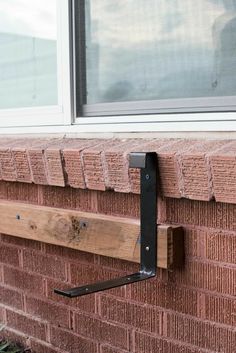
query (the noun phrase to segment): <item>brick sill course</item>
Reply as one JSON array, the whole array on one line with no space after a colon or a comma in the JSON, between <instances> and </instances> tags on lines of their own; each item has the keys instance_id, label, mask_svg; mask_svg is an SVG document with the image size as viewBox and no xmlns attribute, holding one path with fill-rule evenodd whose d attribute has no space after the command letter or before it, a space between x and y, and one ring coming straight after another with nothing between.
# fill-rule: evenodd
<instances>
[{"instance_id":1,"label":"brick sill course","mask_svg":"<svg viewBox=\"0 0 236 353\"><path fill-rule=\"evenodd\" d=\"M128 168L128 157L130 152L154 151L158 153L161 185L161 195L165 197L182 198L205 201L216 200L217 202L236 203L236 140L199 140L177 139L110 139L106 140L94 139L78 139L38 138L30 139L2 137L0 141L0 180L6 181L31 183L64 187L69 186L76 188L105 191L110 190L126 193L139 193L139 170Z\"/></svg>"}]
</instances>

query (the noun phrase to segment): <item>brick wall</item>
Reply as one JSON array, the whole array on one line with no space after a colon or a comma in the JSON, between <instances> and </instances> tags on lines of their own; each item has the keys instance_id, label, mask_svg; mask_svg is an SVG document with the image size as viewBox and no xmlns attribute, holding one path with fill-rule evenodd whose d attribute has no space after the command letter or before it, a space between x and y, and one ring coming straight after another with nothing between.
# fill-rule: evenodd
<instances>
[{"instance_id":1,"label":"brick wall","mask_svg":"<svg viewBox=\"0 0 236 353\"><path fill-rule=\"evenodd\" d=\"M0 199L121 216L139 218L138 174L136 170L128 171L128 152L134 150L156 150L159 154L162 194L160 203L159 222L182 225L185 229L185 246L186 260L184 268L170 272L159 270L155 279L75 299L65 299L54 294L53 289L83 284L136 271L138 266L134 264L24 239L2 234L0 240L0 322L6 325L3 335L11 337L38 353L179 353L235 353L236 342L236 210L234 190L236 189L235 150L236 143L232 141L186 141L180 140L158 141L105 141L49 140L2 140L0 147Z\"/></svg>"}]
</instances>

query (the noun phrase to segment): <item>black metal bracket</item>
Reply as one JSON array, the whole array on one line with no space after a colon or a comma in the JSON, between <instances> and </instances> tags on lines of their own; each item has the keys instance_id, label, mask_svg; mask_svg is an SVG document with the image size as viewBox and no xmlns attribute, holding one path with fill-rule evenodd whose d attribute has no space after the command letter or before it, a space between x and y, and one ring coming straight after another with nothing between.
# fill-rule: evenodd
<instances>
[{"instance_id":1,"label":"black metal bracket","mask_svg":"<svg viewBox=\"0 0 236 353\"><path fill-rule=\"evenodd\" d=\"M156 275L157 253L157 175L157 154L152 152L145 153L130 153L130 161L129 168L141 168L141 185L140 208L140 231L141 235L140 254L141 262L140 267L140 271L136 273L119 278L78 287L65 290L61 290L55 289L54 292L60 295L72 298L89 294L141 281L148 279Z\"/></svg>"}]
</instances>

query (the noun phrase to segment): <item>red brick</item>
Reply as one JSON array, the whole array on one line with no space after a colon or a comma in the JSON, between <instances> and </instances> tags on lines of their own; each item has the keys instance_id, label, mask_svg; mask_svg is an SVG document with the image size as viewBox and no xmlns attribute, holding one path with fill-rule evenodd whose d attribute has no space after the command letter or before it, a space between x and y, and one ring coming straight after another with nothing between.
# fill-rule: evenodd
<instances>
[{"instance_id":1,"label":"red brick","mask_svg":"<svg viewBox=\"0 0 236 353\"><path fill-rule=\"evenodd\" d=\"M119 349L106 345L102 345L100 348L100 353L128 353L128 351L125 351L118 348Z\"/></svg>"},{"instance_id":2,"label":"red brick","mask_svg":"<svg viewBox=\"0 0 236 353\"><path fill-rule=\"evenodd\" d=\"M1 338L15 343L16 345L24 350L24 348L26 353L30 345L29 346L29 341L28 336L17 330L12 329L8 327L4 327L4 330L1 331Z\"/></svg>"},{"instance_id":3,"label":"red brick","mask_svg":"<svg viewBox=\"0 0 236 353\"><path fill-rule=\"evenodd\" d=\"M235 297L230 298L218 296L213 296L208 294L204 294L205 298L205 318L208 320L228 325L235 327L236 325L236 302Z\"/></svg>"},{"instance_id":4,"label":"red brick","mask_svg":"<svg viewBox=\"0 0 236 353\"><path fill-rule=\"evenodd\" d=\"M90 263L88 264L94 263L94 254L89 253L80 251L78 250L71 249L66 247L58 246L50 244L45 244L45 250L46 254L62 257L68 260L71 260L82 263Z\"/></svg>"},{"instance_id":5,"label":"red brick","mask_svg":"<svg viewBox=\"0 0 236 353\"><path fill-rule=\"evenodd\" d=\"M139 332L135 332L134 341L134 353L189 353L214 353L212 352L206 351L195 347L187 346L182 343L174 342L176 341L165 340L159 337L157 337L145 334Z\"/></svg>"},{"instance_id":6,"label":"red brick","mask_svg":"<svg viewBox=\"0 0 236 353\"><path fill-rule=\"evenodd\" d=\"M225 141L210 140L208 141L202 141L195 144L186 151L183 151L180 156L180 162L183 180L183 193L184 197L196 200L203 200L207 201L212 199L213 195L213 191L211 171L208 154L219 149L223 145L225 145Z\"/></svg>"},{"instance_id":7,"label":"red brick","mask_svg":"<svg viewBox=\"0 0 236 353\"><path fill-rule=\"evenodd\" d=\"M88 147L92 147L100 143L98 140L84 140L72 139L63 149L62 153L63 153L65 172L67 176L67 182L71 187L76 188L80 188L84 189L86 188L84 175L83 166L82 151Z\"/></svg>"},{"instance_id":8,"label":"red brick","mask_svg":"<svg viewBox=\"0 0 236 353\"><path fill-rule=\"evenodd\" d=\"M75 150L65 149L67 150L63 150L63 155L65 166L65 170L67 178L67 184L71 186L71 187L84 189L86 188L83 170L82 161L82 155L80 150Z\"/></svg>"},{"instance_id":9,"label":"red brick","mask_svg":"<svg viewBox=\"0 0 236 353\"><path fill-rule=\"evenodd\" d=\"M236 267L229 267L222 265L218 265L207 263L200 262L196 261L190 261L185 263L184 269L177 269L172 273L170 273L170 281L174 281L175 283L182 284L208 290L213 291L224 294L232 295L232 296L236 295Z\"/></svg>"},{"instance_id":10,"label":"red brick","mask_svg":"<svg viewBox=\"0 0 236 353\"><path fill-rule=\"evenodd\" d=\"M236 264L236 233L233 233L218 231L207 232L206 245L206 257L211 260L216 261L220 261L220 262Z\"/></svg>"},{"instance_id":11,"label":"red brick","mask_svg":"<svg viewBox=\"0 0 236 353\"><path fill-rule=\"evenodd\" d=\"M31 171L32 173L32 177L33 181L35 184L48 185L48 179L46 169L46 164L44 155L44 151L43 149L34 147L36 148L28 150L28 155L30 166Z\"/></svg>"},{"instance_id":12,"label":"red brick","mask_svg":"<svg viewBox=\"0 0 236 353\"><path fill-rule=\"evenodd\" d=\"M6 245L2 242L0 242L0 262L14 266L18 267L19 265L19 255L18 248Z\"/></svg>"},{"instance_id":13,"label":"red brick","mask_svg":"<svg viewBox=\"0 0 236 353\"><path fill-rule=\"evenodd\" d=\"M23 201L27 203L37 203L38 199L38 185L20 183L16 182L10 182L6 183L5 181L4 186L6 189L6 198L11 201Z\"/></svg>"},{"instance_id":14,"label":"red brick","mask_svg":"<svg viewBox=\"0 0 236 353\"><path fill-rule=\"evenodd\" d=\"M13 184L8 182L7 182L0 180L0 199L7 199L7 185L11 184L9 185ZM1 174L1 169L0 172Z\"/></svg>"},{"instance_id":15,"label":"red brick","mask_svg":"<svg viewBox=\"0 0 236 353\"><path fill-rule=\"evenodd\" d=\"M5 308L0 307L0 325L5 324L6 318L6 312Z\"/></svg>"},{"instance_id":16,"label":"red brick","mask_svg":"<svg viewBox=\"0 0 236 353\"><path fill-rule=\"evenodd\" d=\"M123 271L120 271L110 270L97 265L75 264L72 263L70 266L70 273L71 283L76 286L84 285L95 282L100 281L102 281L122 276L122 275L127 274ZM109 294L109 292L122 297L126 295L126 288L127 287L123 286L108 291Z\"/></svg>"},{"instance_id":17,"label":"red brick","mask_svg":"<svg viewBox=\"0 0 236 353\"><path fill-rule=\"evenodd\" d=\"M46 206L60 208L66 208L71 209L73 208L72 199L72 189L68 188L69 187L61 188L54 186L40 186L39 189L39 204L43 206Z\"/></svg>"},{"instance_id":18,"label":"red brick","mask_svg":"<svg viewBox=\"0 0 236 353\"><path fill-rule=\"evenodd\" d=\"M69 352L62 351L54 347L50 344L48 344L38 340L31 339L30 342L31 352L34 353L65 353Z\"/></svg>"},{"instance_id":19,"label":"red brick","mask_svg":"<svg viewBox=\"0 0 236 353\"><path fill-rule=\"evenodd\" d=\"M28 291L33 294L34 293L40 295L40 294L44 295L44 282L42 277L37 275L30 274L26 272L12 268L4 266L3 269L4 283L15 288L17 288L24 291L24 292Z\"/></svg>"},{"instance_id":20,"label":"red brick","mask_svg":"<svg viewBox=\"0 0 236 353\"><path fill-rule=\"evenodd\" d=\"M32 297L26 296L25 302L26 310L27 313L32 315L33 316L46 321L50 323L51 324L57 325L61 327L70 328L70 314L69 309L64 306L55 304L51 301L47 301Z\"/></svg>"},{"instance_id":21,"label":"red brick","mask_svg":"<svg viewBox=\"0 0 236 353\"><path fill-rule=\"evenodd\" d=\"M121 271L129 272L130 273L139 271L140 265L137 263L135 263L123 260L113 258L104 256L99 256L99 254L97 258L98 260L98 264L101 266L106 267L110 270L114 270L113 269Z\"/></svg>"},{"instance_id":22,"label":"red brick","mask_svg":"<svg viewBox=\"0 0 236 353\"><path fill-rule=\"evenodd\" d=\"M236 203L236 181L235 177L236 173L236 161L235 157L236 151L236 146L235 141L231 141L215 153L212 153L209 157L211 168L212 173L213 189L214 195L217 202Z\"/></svg>"},{"instance_id":23,"label":"red brick","mask_svg":"<svg viewBox=\"0 0 236 353\"><path fill-rule=\"evenodd\" d=\"M181 153L189 148L193 145L195 141L187 140L176 140L178 141L173 140L173 142L169 144L163 146L159 152L158 150L158 160L159 172L161 184L161 191L163 196L170 197L174 197L179 198L183 196L183 180L181 171L180 167L180 163Z\"/></svg>"},{"instance_id":24,"label":"red brick","mask_svg":"<svg viewBox=\"0 0 236 353\"><path fill-rule=\"evenodd\" d=\"M122 141L114 140L103 140L97 145L93 147L85 149L83 152L83 159L84 173L86 185L88 189L91 189L104 191L106 190L105 179L105 163L104 150L109 148L114 145L118 143L122 143Z\"/></svg>"},{"instance_id":25,"label":"red brick","mask_svg":"<svg viewBox=\"0 0 236 353\"><path fill-rule=\"evenodd\" d=\"M104 153L105 163L105 170L106 184L108 188L114 190L118 192L131 192L131 187L129 177L129 153L132 151L140 150L140 145L143 146L146 142L146 140L142 140L145 142L138 140L129 139L122 142L117 141L117 143L109 148L106 149Z\"/></svg>"},{"instance_id":26,"label":"red brick","mask_svg":"<svg viewBox=\"0 0 236 353\"><path fill-rule=\"evenodd\" d=\"M30 336L46 341L46 324L40 320L36 320L36 319L22 313L18 313L7 309L6 312L7 326L8 324L11 328L16 329Z\"/></svg>"},{"instance_id":27,"label":"red brick","mask_svg":"<svg viewBox=\"0 0 236 353\"><path fill-rule=\"evenodd\" d=\"M131 326L139 329L143 331L152 332L157 334L161 334L161 328L162 310L151 306L147 306L131 303L127 301L122 300L115 298L107 296L100 296L100 303L101 317L108 321L112 321Z\"/></svg>"},{"instance_id":28,"label":"red brick","mask_svg":"<svg viewBox=\"0 0 236 353\"><path fill-rule=\"evenodd\" d=\"M41 250L41 242L28 239L21 238L12 236L4 235L2 233L1 237L1 241L5 243L15 245L21 248L29 248L35 250Z\"/></svg>"},{"instance_id":29,"label":"red brick","mask_svg":"<svg viewBox=\"0 0 236 353\"><path fill-rule=\"evenodd\" d=\"M213 201L209 202L197 201L193 201L185 199L176 199L166 198L166 217L165 222L169 223L176 223L182 225L192 225L210 228L217 228L223 230L236 231L236 224L235 220L236 214L236 205L230 204L221 203L217 203Z\"/></svg>"},{"instance_id":30,"label":"red brick","mask_svg":"<svg viewBox=\"0 0 236 353\"><path fill-rule=\"evenodd\" d=\"M0 303L17 309L23 310L23 297L22 293L19 292L10 288L8 288L4 286L1 285L0 288Z\"/></svg>"},{"instance_id":31,"label":"red brick","mask_svg":"<svg viewBox=\"0 0 236 353\"><path fill-rule=\"evenodd\" d=\"M15 147L12 150L12 154L16 171L16 180L19 182L24 182L31 183L33 180L31 173L29 162L28 158L27 149L23 147L22 148L18 147L19 148Z\"/></svg>"},{"instance_id":32,"label":"red brick","mask_svg":"<svg viewBox=\"0 0 236 353\"><path fill-rule=\"evenodd\" d=\"M167 282L168 283L160 282L156 279L133 284L129 286L130 290L130 295L131 299L136 301L140 303L148 304L164 308L169 309L194 316L198 316L197 304L198 294L197 290L189 288L182 287L173 283Z\"/></svg>"},{"instance_id":33,"label":"red brick","mask_svg":"<svg viewBox=\"0 0 236 353\"><path fill-rule=\"evenodd\" d=\"M49 185L60 186L65 186L65 181L64 174L62 157L60 149L55 147L50 147L46 149L45 154L45 158Z\"/></svg>"},{"instance_id":34,"label":"red brick","mask_svg":"<svg viewBox=\"0 0 236 353\"><path fill-rule=\"evenodd\" d=\"M49 256L47 256L35 251L23 250L23 266L24 270L32 272L43 275L49 277L55 278L62 281L66 279L66 273L65 264L63 260L55 257Z\"/></svg>"},{"instance_id":35,"label":"red brick","mask_svg":"<svg viewBox=\"0 0 236 353\"><path fill-rule=\"evenodd\" d=\"M61 282L49 279L46 280L47 288L47 295L49 299L55 302L66 305L75 309L75 310L79 309L81 311L92 313L96 312L95 311L95 294L74 298L70 299L62 296L60 296L54 293L54 289L66 289L70 287L72 287L67 283Z\"/></svg>"},{"instance_id":36,"label":"red brick","mask_svg":"<svg viewBox=\"0 0 236 353\"><path fill-rule=\"evenodd\" d=\"M17 177L16 175L16 171L14 161L10 147L0 147L0 154L1 172L1 176L3 180L8 181L16 181Z\"/></svg>"},{"instance_id":37,"label":"red brick","mask_svg":"<svg viewBox=\"0 0 236 353\"><path fill-rule=\"evenodd\" d=\"M165 151L169 151L169 148L177 142L176 140L170 139L163 139L157 140L155 139L150 141L146 140L143 144L140 140L139 142L139 146L138 150L135 151L138 152L156 152L158 155L158 162L160 175L161 177L160 163L161 159L166 158L165 153ZM131 186L131 192L139 194L140 192L140 170L136 168L130 168L128 172ZM167 183L167 179L163 179L161 183ZM165 173L165 165L162 169L162 174ZM162 151L165 154L161 156Z\"/></svg>"},{"instance_id":38,"label":"red brick","mask_svg":"<svg viewBox=\"0 0 236 353\"><path fill-rule=\"evenodd\" d=\"M45 156L45 150L50 147L58 143L62 139L51 138L47 139L43 138L40 138L29 141L32 142L28 145L27 146L28 158L33 181L35 184L48 185L48 177L47 166Z\"/></svg>"},{"instance_id":39,"label":"red brick","mask_svg":"<svg viewBox=\"0 0 236 353\"><path fill-rule=\"evenodd\" d=\"M167 313L167 336L172 339L174 339L191 344L204 349L208 349L213 351L225 353L235 353L236 332L233 328L228 328L207 322L185 317L180 315L171 314Z\"/></svg>"},{"instance_id":40,"label":"red brick","mask_svg":"<svg viewBox=\"0 0 236 353\"><path fill-rule=\"evenodd\" d=\"M28 155L28 149L29 149L38 142L41 140L29 138L24 139L20 138L15 141L12 145L12 155L16 171L16 179L17 181L30 183L33 181L33 177L31 171Z\"/></svg>"},{"instance_id":41,"label":"red brick","mask_svg":"<svg viewBox=\"0 0 236 353\"><path fill-rule=\"evenodd\" d=\"M51 344L55 347L59 347L59 348L70 352L71 353L98 353L98 349L97 344L89 339L84 338L74 334L72 331L63 330L55 327L51 327Z\"/></svg>"},{"instance_id":42,"label":"red brick","mask_svg":"<svg viewBox=\"0 0 236 353\"><path fill-rule=\"evenodd\" d=\"M72 189L72 202L73 208L80 211L91 212L97 212L97 196L98 192L96 191L86 190L76 189Z\"/></svg>"},{"instance_id":43,"label":"red brick","mask_svg":"<svg viewBox=\"0 0 236 353\"><path fill-rule=\"evenodd\" d=\"M185 253L186 257L197 257L214 261L225 263L236 264L236 233L218 230L211 229L191 228L193 229L185 228Z\"/></svg>"},{"instance_id":44,"label":"red brick","mask_svg":"<svg viewBox=\"0 0 236 353\"><path fill-rule=\"evenodd\" d=\"M114 324L103 321L99 319L90 317L79 313L74 313L75 327L75 331L84 336L98 341L107 343L111 344L116 347L129 350L129 331L127 328Z\"/></svg>"},{"instance_id":45,"label":"red brick","mask_svg":"<svg viewBox=\"0 0 236 353\"><path fill-rule=\"evenodd\" d=\"M117 193L111 191L108 191L104 192L98 192L98 213L101 213L111 215L123 216L139 218L140 206L140 200L138 195Z\"/></svg>"}]
</instances>

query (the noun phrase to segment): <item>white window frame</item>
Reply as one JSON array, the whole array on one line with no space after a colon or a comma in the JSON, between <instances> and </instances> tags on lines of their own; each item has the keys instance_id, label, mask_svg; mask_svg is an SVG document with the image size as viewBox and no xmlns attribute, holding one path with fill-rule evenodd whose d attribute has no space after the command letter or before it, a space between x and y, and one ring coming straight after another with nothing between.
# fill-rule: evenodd
<instances>
[{"instance_id":1,"label":"white window frame","mask_svg":"<svg viewBox=\"0 0 236 353\"><path fill-rule=\"evenodd\" d=\"M64 125L71 124L71 86L70 60L69 49L69 15L68 0L57 0L57 76L58 80L57 84L58 90L58 104L54 106L31 107L27 108L1 109L0 112L0 128L14 127L14 128L18 127L37 126Z\"/></svg>"},{"instance_id":2,"label":"white window frame","mask_svg":"<svg viewBox=\"0 0 236 353\"><path fill-rule=\"evenodd\" d=\"M78 113L83 109L85 110L85 116L79 116L75 117L75 124L84 132L142 132L165 131L229 131L236 130L236 113L235 109L236 101L236 97L221 97L201 98L200 102L194 102L198 99L182 99L178 101L180 106L179 109L173 109L169 111L164 100L161 104L160 112L156 112L152 113L151 110L158 110L152 107L148 113L148 108L151 102L145 106L145 102L111 103L98 104L93 106L84 104L80 92L86 88L81 83L80 71L84 75L83 70L85 70L83 62L85 59L82 52L82 60L79 60L79 68L74 67L74 71L75 93L77 80L79 96L75 100L75 106L78 105L75 109ZM80 22L84 27L84 21L80 14L83 9L82 0L72 0L80 9L79 13L73 13L73 19L77 18L76 22ZM219 103L219 111L217 111L217 103L226 101L226 107L222 109ZM189 104L191 100L191 106L196 106L193 110L193 113L189 107L185 113L180 110L184 111ZM84 28L79 35L79 39L85 40L84 35ZM138 113L136 107L140 103L142 112ZM169 99L170 110L174 100ZM133 114L125 113L129 109ZM116 113L108 115L112 110ZM93 117L93 112L98 114ZM74 49L77 45L75 40ZM77 76L76 69L79 71ZM73 27L75 33L75 24ZM79 11L76 8L75 12ZM204 105L206 108L204 112ZM76 34L74 33L74 39Z\"/></svg>"},{"instance_id":3,"label":"white window frame","mask_svg":"<svg viewBox=\"0 0 236 353\"><path fill-rule=\"evenodd\" d=\"M97 134L112 133L169 132L201 132L224 131L229 132L236 131L236 112L218 112L174 113L167 114L159 113L158 114L126 115L119 116L75 117L73 106L74 99L73 61L71 53L71 48L72 34L70 28L71 5L74 0L57 0L57 12L58 38L57 42L58 62L58 105L49 107L9 109L0 110L0 134L41 134L48 133L52 134L56 133L63 134Z\"/></svg>"}]
</instances>

